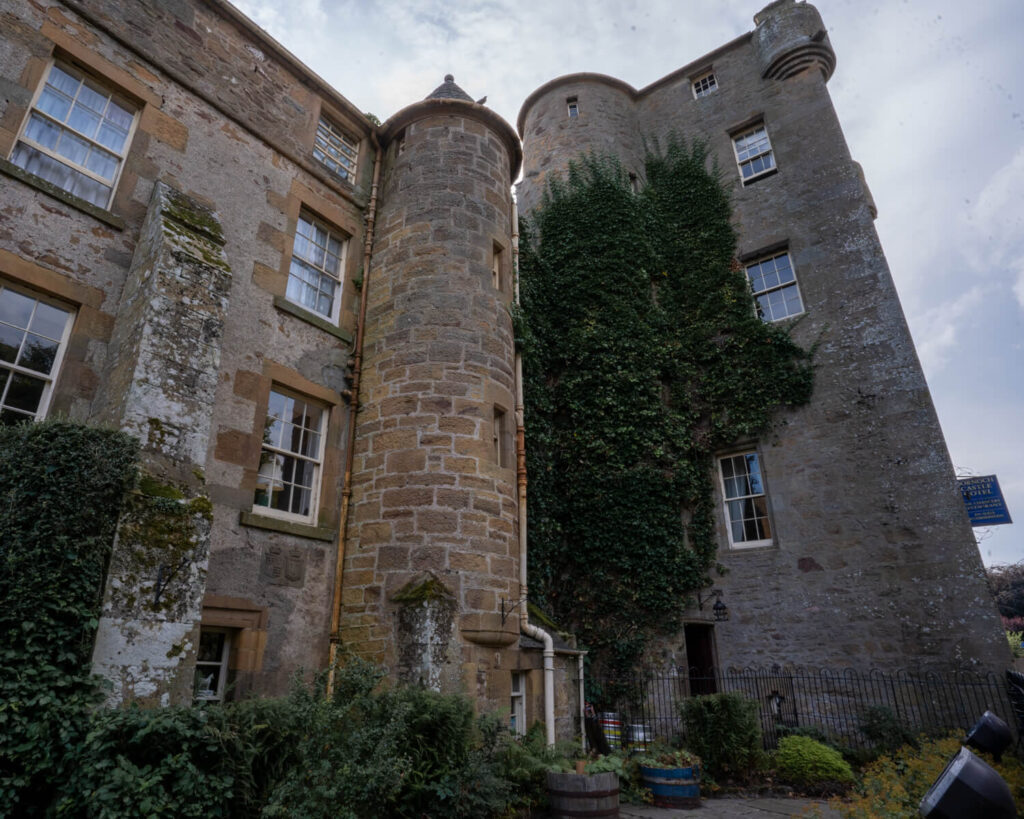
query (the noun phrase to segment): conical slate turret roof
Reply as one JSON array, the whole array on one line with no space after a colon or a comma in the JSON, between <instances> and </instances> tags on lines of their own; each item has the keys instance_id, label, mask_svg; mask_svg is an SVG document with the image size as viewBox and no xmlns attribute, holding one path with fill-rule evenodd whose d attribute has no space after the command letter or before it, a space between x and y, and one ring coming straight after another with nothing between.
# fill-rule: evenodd
<instances>
[{"instance_id":1,"label":"conical slate turret roof","mask_svg":"<svg viewBox=\"0 0 1024 819\"><path fill-rule=\"evenodd\" d=\"M473 102L472 98L454 82L453 75L447 74L444 78L444 83L431 92L425 99L458 99Z\"/></svg>"}]
</instances>

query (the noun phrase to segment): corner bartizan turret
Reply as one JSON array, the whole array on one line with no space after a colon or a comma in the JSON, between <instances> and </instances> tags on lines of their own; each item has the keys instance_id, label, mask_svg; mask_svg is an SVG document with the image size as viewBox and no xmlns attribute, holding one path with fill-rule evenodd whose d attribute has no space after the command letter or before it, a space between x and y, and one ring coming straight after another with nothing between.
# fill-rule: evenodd
<instances>
[{"instance_id":1,"label":"corner bartizan turret","mask_svg":"<svg viewBox=\"0 0 1024 819\"><path fill-rule=\"evenodd\" d=\"M762 76L767 79L785 80L809 68L818 67L827 82L835 70L836 59L823 22L818 10L808 3L791 0L778 0L764 8L754 16L756 28L752 35L752 41L758 53Z\"/></svg>"}]
</instances>

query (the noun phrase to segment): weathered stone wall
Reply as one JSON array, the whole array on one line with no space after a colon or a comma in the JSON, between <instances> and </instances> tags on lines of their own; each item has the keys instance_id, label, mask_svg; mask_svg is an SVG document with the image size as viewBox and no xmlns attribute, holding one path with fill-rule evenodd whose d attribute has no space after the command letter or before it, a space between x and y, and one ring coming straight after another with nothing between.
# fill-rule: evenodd
<instances>
[{"instance_id":1,"label":"weathered stone wall","mask_svg":"<svg viewBox=\"0 0 1024 819\"><path fill-rule=\"evenodd\" d=\"M569 163L583 153L618 156L626 169L635 173L642 167L643 143L635 106L636 91L619 80L596 74L575 74L552 81L534 92L524 104L519 117L519 132L524 142L524 161L523 180L517 187L517 202L521 213L525 215L539 205L550 174L564 174ZM568 117L568 99L576 99L579 116Z\"/></svg>"},{"instance_id":2,"label":"weathered stone wall","mask_svg":"<svg viewBox=\"0 0 1024 819\"><path fill-rule=\"evenodd\" d=\"M641 136L664 143L672 134L705 141L731 187L741 260L788 247L806 312L787 324L803 347L816 346L816 388L810 406L779 415L777 427L759 441L737 441L737 451L756 447L761 455L775 537L770 548L730 549L723 516L719 522L719 559L729 572L716 581L732 614L728 622L715 624L718 657L723 665L790 663L803 664L1003 668L1010 660L939 425L873 222L874 205L848 149L825 86L834 59L815 10L783 0L759 13L757 30L638 92L632 116ZM547 174L566 167L578 152L606 140L628 168L635 160L634 143L619 136L629 130L620 111L606 126L592 113L591 95L605 94L603 82L579 86L580 119L591 118L586 137L575 144L566 136L576 132L560 102L567 92L557 80L530 98L519 116L527 170L547 162ZM765 123L779 171L742 186L733 151L732 134L755 122ZM527 172L517 192L520 202L538 203L544 176ZM709 96L694 99L691 78L713 68L719 88ZM685 664L685 647L669 642L659 652L666 661Z\"/></svg>"},{"instance_id":3,"label":"weathered stone wall","mask_svg":"<svg viewBox=\"0 0 1024 819\"><path fill-rule=\"evenodd\" d=\"M187 446L205 475L212 511L204 623L231 629L237 638L232 658L238 689L283 694L295 669L323 666L327 652L347 407L341 393L346 388L363 233L362 191L321 169L310 156L316 119L322 107L362 138L361 169L373 172L369 126L354 108L338 112L345 100L327 92L251 31L203 4L90 3L84 18L68 5L5 3L1 4L3 47L0 51L0 157L7 157L52 54L77 63L138 106L137 123L118 187L108 210L77 204L27 182L0 161L0 276L65 302L77 312L51 409L85 421L117 418L128 391L146 389L143 382L130 383L134 367L115 367L114 352L129 356L138 324L125 319L127 330L116 345L111 340L129 270L156 181L162 181L218 213L223 233L223 256L233 273L221 341L221 358L213 383L213 408L199 423L208 425L208 444ZM268 393L273 385L311 398L330 412L318 520L299 526L251 514ZM333 327L316 322L284 299L296 220L304 209L349 238L339 322ZM262 48L262 68L275 84L250 71L256 62L237 63L227 100L217 98L194 77L178 79L177 37L192 38L169 19L167 25L179 33L165 40L144 30L139 15L184 15L203 31L204 47L188 53L193 66ZM305 108L310 115L286 120L290 100ZM187 361L173 375L190 391ZM148 439L145 416L131 422ZM172 360L178 353L170 342L160 354ZM266 113L268 96L284 107ZM178 420L187 439L195 427ZM276 131L263 121L273 115Z\"/></svg>"},{"instance_id":4,"label":"weathered stone wall","mask_svg":"<svg viewBox=\"0 0 1024 819\"><path fill-rule=\"evenodd\" d=\"M231 275L223 253L223 237L217 215L164 184L157 184L129 275L112 338L114 353L107 379L112 399L102 420L135 435L141 441L145 464L143 478L120 523L108 573L92 668L112 683L112 703L137 701L164 704L190 702L192 694L192 664L208 565L211 509L202 472L207 450Z\"/></svg>"},{"instance_id":5,"label":"weathered stone wall","mask_svg":"<svg viewBox=\"0 0 1024 819\"><path fill-rule=\"evenodd\" d=\"M495 444L494 408L503 409L511 423L513 406L513 339L507 304L510 298L511 159L505 140L471 102L429 100L395 116L405 124L384 126L393 135L386 156L373 259L367 279L369 298L353 477L352 521L345 553L343 642L361 654L384 661L403 675L444 691L465 690L486 706L507 708L510 664L518 628L516 615L501 623L502 602L518 600L515 477L512 458L500 464ZM503 267L500 287L494 288L491 266L496 247Z\"/></svg>"}]
</instances>

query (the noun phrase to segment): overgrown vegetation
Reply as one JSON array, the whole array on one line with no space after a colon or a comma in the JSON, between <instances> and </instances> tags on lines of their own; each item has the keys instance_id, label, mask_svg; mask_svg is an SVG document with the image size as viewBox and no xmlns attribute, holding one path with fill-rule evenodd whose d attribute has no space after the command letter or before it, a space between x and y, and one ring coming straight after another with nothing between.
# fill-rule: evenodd
<instances>
[{"instance_id":1,"label":"overgrown vegetation","mask_svg":"<svg viewBox=\"0 0 1024 819\"><path fill-rule=\"evenodd\" d=\"M833 800L832 804L846 819L900 819L918 815L919 802L961 747L962 734L954 734L938 739L921 738L916 744L906 745L890 754L881 756L867 767L852 799L843 801ZM978 754L998 772L1009 785L1020 815L1024 815L1024 766L1017 757L1006 756L1001 763L996 763L988 754Z\"/></svg>"},{"instance_id":2,"label":"overgrown vegetation","mask_svg":"<svg viewBox=\"0 0 1024 819\"><path fill-rule=\"evenodd\" d=\"M688 747L702 759L707 772L713 779L746 779L763 764L762 737L758 703L739 694L723 693L686 698L680 708L685 726Z\"/></svg>"},{"instance_id":3,"label":"overgrown vegetation","mask_svg":"<svg viewBox=\"0 0 1024 819\"><path fill-rule=\"evenodd\" d=\"M712 497L713 454L721 448L765 434L779 408L807 402L813 385L808 353L792 342L784 326L764 323L755 316L747 277L735 259L735 239L727 196L717 174L708 172L706 150L672 141L664 152L647 156L642 190L635 194L625 171L614 161L589 156L572 166L567 180L552 185L531 229L524 225L520 265L522 306L515 316L518 341L524 352L531 507L531 593L562 624L573 629L587 646L596 669L609 673L633 668L653 634L677 632L686 595L707 585L715 560Z\"/></svg>"},{"instance_id":4,"label":"overgrown vegetation","mask_svg":"<svg viewBox=\"0 0 1024 819\"><path fill-rule=\"evenodd\" d=\"M135 477L137 445L123 433L92 429L61 421L0 427L0 762L0 815L34 816L51 796L53 783L68 770L67 750L81 742L84 732L82 716L97 699L97 689L88 672L100 608L105 573L122 499Z\"/></svg>"},{"instance_id":5,"label":"overgrown vegetation","mask_svg":"<svg viewBox=\"0 0 1024 819\"><path fill-rule=\"evenodd\" d=\"M1024 618L1024 561L1014 564L993 566L986 569L986 573L989 585L1000 613L1004 621ZM1007 627L1008 631L1012 630L1021 631L1020 627L1015 628Z\"/></svg>"},{"instance_id":6,"label":"overgrown vegetation","mask_svg":"<svg viewBox=\"0 0 1024 819\"><path fill-rule=\"evenodd\" d=\"M337 672L334 697L325 695L322 676L309 685L297 684L290 698L190 707L112 710L99 707L102 690L88 671L114 533L136 475L137 445L127 435L64 423L0 427L0 682L0 817L58 816L76 818L189 817L491 817L539 802L547 749L537 752L513 739L494 717L477 719L467 698L381 685L382 672L354 659ZM206 511L181 502L175 490L144 477L142 489L157 501L138 539L167 553L191 532L188 516ZM131 536L141 531L136 508L125 519Z\"/></svg>"},{"instance_id":7,"label":"overgrown vegetation","mask_svg":"<svg viewBox=\"0 0 1024 819\"><path fill-rule=\"evenodd\" d=\"M853 770L836 749L808 737L788 736L781 739L774 757L777 772L781 779L807 792L817 793L842 791L854 781Z\"/></svg>"}]
</instances>

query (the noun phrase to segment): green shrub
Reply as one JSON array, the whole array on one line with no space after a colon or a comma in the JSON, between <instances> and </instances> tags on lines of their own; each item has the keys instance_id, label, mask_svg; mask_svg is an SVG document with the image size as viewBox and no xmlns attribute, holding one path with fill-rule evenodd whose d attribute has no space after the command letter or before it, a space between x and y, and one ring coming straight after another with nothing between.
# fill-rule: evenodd
<instances>
[{"instance_id":1,"label":"green shrub","mask_svg":"<svg viewBox=\"0 0 1024 819\"><path fill-rule=\"evenodd\" d=\"M59 784L56 802L58 816L73 817L257 817L272 785L286 774L295 760L294 746L299 737L299 724L287 700L251 700L223 705L149 709L99 710L90 716L84 740L69 751L66 780Z\"/></svg>"},{"instance_id":2,"label":"green shrub","mask_svg":"<svg viewBox=\"0 0 1024 819\"><path fill-rule=\"evenodd\" d=\"M903 725L890 708L886 706L877 705L866 708L862 714L859 728L871 743L876 753L893 751L907 744L913 744L917 741L915 735Z\"/></svg>"},{"instance_id":3,"label":"green shrub","mask_svg":"<svg viewBox=\"0 0 1024 819\"><path fill-rule=\"evenodd\" d=\"M915 744L905 745L894 752L880 757L866 768L852 798L841 801L833 799L832 805L845 819L902 819L918 815L919 802L961 747L962 734L958 733L943 738L935 739L920 738ZM978 753L1010 786L1017 808L1018 815L1024 815L1024 766L1019 759L1007 755L998 765L990 755Z\"/></svg>"},{"instance_id":4,"label":"green shrub","mask_svg":"<svg viewBox=\"0 0 1024 819\"><path fill-rule=\"evenodd\" d=\"M270 817L361 819L371 816L404 817L488 817L502 814L513 797L507 782L500 778L502 732L493 720L474 720L472 705L466 698L411 688L376 690L383 674L375 668L354 658L338 671L334 697L324 696L322 675L312 687L298 686L288 699L304 732L296 747L296 764L274 790L263 815Z\"/></svg>"},{"instance_id":5,"label":"green shrub","mask_svg":"<svg viewBox=\"0 0 1024 819\"><path fill-rule=\"evenodd\" d=\"M681 710L686 730L687 746L703 759L706 771L713 777L745 777L751 770L760 766L763 756L758 703L738 694L725 693L688 698L682 703Z\"/></svg>"},{"instance_id":6,"label":"green shrub","mask_svg":"<svg viewBox=\"0 0 1024 819\"><path fill-rule=\"evenodd\" d=\"M52 797L52 783L62 780L66 750L82 742L88 710L99 700L98 688L89 668L106 570L122 500L136 473L137 444L124 433L90 428L64 421L0 426L0 602L0 767L0 816L41 816Z\"/></svg>"},{"instance_id":7,"label":"green shrub","mask_svg":"<svg viewBox=\"0 0 1024 819\"><path fill-rule=\"evenodd\" d=\"M775 759L779 776L784 781L806 789L817 790L830 790L835 785L847 785L853 782L854 776L851 768L838 751L809 737L795 736L781 738Z\"/></svg>"}]
</instances>

